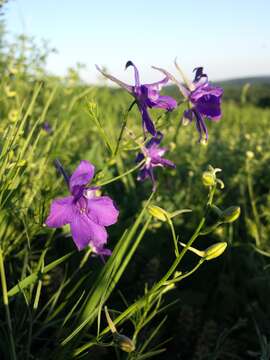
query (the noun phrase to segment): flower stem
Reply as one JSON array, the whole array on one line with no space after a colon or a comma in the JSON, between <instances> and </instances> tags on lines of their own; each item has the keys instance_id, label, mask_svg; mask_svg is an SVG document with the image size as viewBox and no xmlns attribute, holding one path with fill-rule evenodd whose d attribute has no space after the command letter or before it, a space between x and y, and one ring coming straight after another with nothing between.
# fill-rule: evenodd
<instances>
[{"instance_id":1,"label":"flower stem","mask_svg":"<svg viewBox=\"0 0 270 360\"><path fill-rule=\"evenodd\" d=\"M129 107L124 117L124 119L120 132L117 142L117 144L114 152L114 156L116 156L118 152L119 148L122 138L124 131L125 130L128 118L128 115L131 110L136 103L135 99Z\"/></svg>"},{"instance_id":2,"label":"flower stem","mask_svg":"<svg viewBox=\"0 0 270 360\"><path fill-rule=\"evenodd\" d=\"M133 172L139 168L144 164L145 160L142 161L134 167L123 173L109 180L99 183L95 184L95 186L101 187L108 184L116 181L120 179Z\"/></svg>"},{"instance_id":3,"label":"flower stem","mask_svg":"<svg viewBox=\"0 0 270 360\"><path fill-rule=\"evenodd\" d=\"M7 323L8 325L8 330L10 339L12 360L16 360L17 359L16 355L14 339L12 330L12 326L9 308L9 304L7 290L6 278L4 265L2 249L0 247L0 268L1 280L3 299L3 303L5 307Z\"/></svg>"},{"instance_id":4,"label":"flower stem","mask_svg":"<svg viewBox=\"0 0 270 360\"><path fill-rule=\"evenodd\" d=\"M205 259L203 258L201 259L200 260L193 269L186 273L180 276L177 280L178 281L180 281L185 278L191 275L192 274L204 263Z\"/></svg>"},{"instance_id":5,"label":"flower stem","mask_svg":"<svg viewBox=\"0 0 270 360\"><path fill-rule=\"evenodd\" d=\"M175 232L174 226L172 220L168 217L167 216L167 220L171 229L172 234L175 248L175 254L177 258L179 255L179 251L178 247L177 238Z\"/></svg>"}]
</instances>

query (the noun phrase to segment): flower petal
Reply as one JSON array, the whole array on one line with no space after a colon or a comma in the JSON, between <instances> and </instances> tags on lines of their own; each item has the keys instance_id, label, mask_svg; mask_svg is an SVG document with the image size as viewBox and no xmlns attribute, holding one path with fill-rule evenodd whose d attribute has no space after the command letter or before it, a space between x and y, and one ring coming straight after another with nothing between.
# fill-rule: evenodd
<instances>
[{"instance_id":1,"label":"flower petal","mask_svg":"<svg viewBox=\"0 0 270 360\"><path fill-rule=\"evenodd\" d=\"M143 85L149 89L149 90L153 90L160 91L163 86L168 83L169 79L170 80L168 76L164 76L166 77L161 80L160 81L149 84L145 84Z\"/></svg>"},{"instance_id":2,"label":"flower petal","mask_svg":"<svg viewBox=\"0 0 270 360\"><path fill-rule=\"evenodd\" d=\"M194 115L193 109L187 109L186 111L185 109L183 116L181 120L183 126L185 126L192 122Z\"/></svg>"},{"instance_id":3,"label":"flower petal","mask_svg":"<svg viewBox=\"0 0 270 360\"><path fill-rule=\"evenodd\" d=\"M133 66L134 70L135 82L135 87L139 87L140 86L140 82L138 69L134 64L132 61L128 61L126 64L125 68L127 69L129 66Z\"/></svg>"},{"instance_id":4,"label":"flower petal","mask_svg":"<svg viewBox=\"0 0 270 360\"><path fill-rule=\"evenodd\" d=\"M78 189L80 189L91 181L94 175L95 167L89 162L85 160L82 160L70 178L69 183L70 191L74 196Z\"/></svg>"},{"instance_id":5,"label":"flower petal","mask_svg":"<svg viewBox=\"0 0 270 360\"><path fill-rule=\"evenodd\" d=\"M190 90L188 89L184 86L170 73L166 70L165 69L153 66L151 67L161 72L173 82L177 85L180 91L185 98L189 98L188 97L190 93Z\"/></svg>"},{"instance_id":6,"label":"flower petal","mask_svg":"<svg viewBox=\"0 0 270 360\"><path fill-rule=\"evenodd\" d=\"M164 158L160 158L159 163L160 161L160 166L163 166L172 168L176 168L176 165L170 160Z\"/></svg>"},{"instance_id":7,"label":"flower petal","mask_svg":"<svg viewBox=\"0 0 270 360\"><path fill-rule=\"evenodd\" d=\"M147 110L147 107L143 105L144 106L138 105L140 111L142 116L143 124L143 128L147 130L150 134L154 136L156 135L156 130L153 121L151 119L149 114Z\"/></svg>"},{"instance_id":8,"label":"flower petal","mask_svg":"<svg viewBox=\"0 0 270 360\"><path fill-rule=\"evenodd\" d=\"M202 77L203 79L204 77L204 82L206 81L207 83L208 78L206 74L204 74L203 69L203 67L197 67L193 69L193 72L195 72L195 76L193 82L195 83L200 81Z\"/></svg>"},{"instance_id":9,"label":"flower petal","mask_svg":"<svg viewBox=\"0 0 270 360\"><path fill-rule=\"evenodd\" d=\"M138 173L137 180L139 181L143 181L148 178L149 178L150 174L148 169L144 167L144 168L141 169Z\"/></svg>"},{"instance_id":10,"label":"flower petal","mask_svg":"<svg viewBox=\"0 0 270 360\"><path fill-rule=\"evenodd\" d=\"M219 87L215 87L207 83L207 84L202 85L198 85L195 90L191 92L190 97L190 101L194 103L195 103L203 96L212 96L217 97L220 101L223 94L223 89Z\"/></svg>"},{"instance_id":11,"label":"flower petal","mask_svg":"<svg viewBox=\"0 0 270 360\"><path fill-rule=\"evenodd\" d=\"M163 134L159 131L158 131L155 136L150 139L146 144L146 148L149 149L153 147L153 146L155 147L159 145L163 138Z\"/></svg>"},{"instance_id":12,"label":"flower petal","mask_svg":"<svg viewBox=\"0 0 270 360\"><path fill-rule=\"evenodd\" d=\"M107 73L100 69L100 67L96 65L96 69L104 76L112 81L116 83L122 88L129 92L130 93L132 93L133 87L125 83L111 75Z\"/></svg>"},{"instance_id":13,"label":"flower petal","mask_svg":"<svg viewBox=\"0 0 270 360\"><path fill-rule=\"evenodd\" d=\"M74 215L73 210L73 198L74 197L70 196L69 197L61 198L57 199L52 202L49 215L46 220L45 223L48 227L57 228L57 227L61 227L71 222Z\"/></svg>"},{"instance_id":14,"label":"flower petal","mask_svg":"<svg viewBox=\"0 0 270 360\"><path fill-rule=\"evenodd\" d=\"M142 160L146 157L141 153L138 153L135 160L136 163L140 163L142 161L144 161Z\"/></svg>"},{"instance_id":15,"label":"flower petal","mask_svg":"<svg viewBox=\"0 0 270 360\"><path fill-rule=\"evenodd\" d=\"M110 256L112 253L113 252L109 249L103 247L99 248L96 248L92 246L93 251L98 255L106 256Z\"/></svg>"},{"instance_id":16,"label":"flower petal","mask_svg":"<svg viewBox=\"0 0 270 360\"><path fill-rule=\"evenodd\" d=\"M205 140L208 141L208 130L207 128L204 120L200 113L195 109L193 109L196 120L195 123L196 123L196 127L199 133L199 141L200 143L203 139L203 134L205 134Z\"/></svg>"},{"instance_id":17,"label":"flower petal","mask_svg":"<svg viewBox=\"0 0 270 360\"><path fill-rule=\"evenodd\" d=\"M196 108L199 113L212 119L212 118L216 120L220 119L221 115L221 107L220 100L218 97L211 95L204 95L197 100L196 104Z\"/></svg>"},{"instance_id":18,"label":"flower petal","mask_svg":"<svg viewBox=\"0 0 270 360\"><path fill-rule=\"evenodd\" d=\"M88 215L94 222L100 225L105 226L109 226L117 222L118 217L119 213L118 209L115 206L111 198L107 196L103 196L99 197L93 198L88 201L88 209L90 212Z\"/></svg>"},{"instance_id":19,"label":"flower petal","mask_svg":"<svg viewBox=\"0 0 270 360\"><path fill-rule=\"evenodd\" d=\"M94 248L102 248L106 244L107 240L107 233L104 227L97 224L93 221L85 214L79 214L81 215L76 215L70 225L71 227L71 233L74 241L78 249L81 250L87 246L92 244Z\"/></svg>"},{"instance_id":20,"label":"flower petal","mask_svg":"<svg viewBox=\"0 0 270 360\"><path fill-rule=\"evenodd\" d=\"M154 108L158 108L165 109L169 111L171 111L177 107L177 101L173 98L169 96L159 96L157 100L153 102L152 107Z\"/></svg>"}]
</instances>

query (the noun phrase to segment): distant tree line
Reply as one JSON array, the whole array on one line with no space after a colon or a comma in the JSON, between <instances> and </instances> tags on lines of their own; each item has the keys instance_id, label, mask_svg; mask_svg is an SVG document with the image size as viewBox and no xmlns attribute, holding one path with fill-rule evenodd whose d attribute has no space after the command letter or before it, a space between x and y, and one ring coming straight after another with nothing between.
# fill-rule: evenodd
<instances>
[{"instance_id":1,"label":"distant tree line","mask_svg":"<svg viewBox=\"0 0 270 360\"><path fill-rule=\"evenodd\" d=\"M250 84L244 98L244 102L242 96L244 87L236 84L232 85L223 85L224 91L224 100L232 100L236 102L243 103L250 103L259 107L264 108L270 107L270 82L268 83L262 83Z\"/></svg>"}]
</instances>

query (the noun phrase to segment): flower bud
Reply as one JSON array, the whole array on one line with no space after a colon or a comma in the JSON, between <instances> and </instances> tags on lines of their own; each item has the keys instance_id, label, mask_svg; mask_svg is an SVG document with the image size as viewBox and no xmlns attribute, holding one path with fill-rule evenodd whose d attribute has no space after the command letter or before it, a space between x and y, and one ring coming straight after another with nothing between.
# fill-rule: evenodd
<instances>
[{"instance_id":1,"label":"flower bud","mask_svg":"<svg viewBox=\"0 0 270 360\"><path fill-rule=\"evenodd\" d=\"M241 208L238 206L232 206L226 209L222 212L221 219L226 223L231 223L237 220L240 215L241 211Z\"/></svg>"},{"instance_id":2,"label":"flower bud","mask_svg":"<svg viewBox=\"0 0 270 360\"><path fill-rule=\"evenodd\" d=\"M182 125L185 126L189 125L190 123L190 119L184 116L183 115L182 121Z\"/></svg>"},{"instance_id":3,"label":"flower bud","mask_svg":"<svg viewBox=\"0 0 270 360\"><path fill-rule=\"evenodd\" d=\"M11 75L16 75L18 73L18 69L16 67L13 63L10 63L8 66L8 70Z\"/></svg>"},{"instance_id":4,"label":"flower bud","mask_svg":"<svg viewBox=\"0 0 270 360\"><path fill-rule=\"evenodd\" d=\"M168 284L165 283L165 285L161 291L160 295L161 294L163 294L171 290L174 290L176 286L175 285L174 283Z\"/></svg>"},{"instance_id":5,"label":"flower bud","mask_svg":"<svg viewBox=\"0 0 270 360\"><path fill-rule=\"evenodd\" d=\"M227 243L225 242L220 242L215 244L214 244L207 248L204 252L204 256L205 260L211 260L215 258L220 256L225 250L227 246Z\"/></svg>"},{"instance_id":6,"label":"flower bud","mask_svg":"<svg viewBox=\"0 0 270 360\"><path fill-rule=\"evenodd\" d=\"M154 205L150 205L149 207L148 205L148 210L149 214L156 218L157 219L164 222L168 220L169 215L165 210L159 207Z\"/></svg>"},{"instance_id":7,"label":"flower bud","mask_svg":"<svg viewBox=\"0 0 270 360\"><path fill-rule=\"evenodd\" d=\"M9 86L6 86L5 89L4 88L7 97L11 98L16 96L16 91L12 90L11 90Z\"/></svg>"},{"instance_id":8,"label":"flower bud","mask_svg":"<svg viewBox=\"0 0 270 360\"><path fill-rule=\"evenodd\" d=\"M202 181L204 185L208 187L210 186L214 186L216 182L216 178L215 174L209 171L205 171L202 175Z\"/></svg>"},{"instance_id":9,"label":"flower bud","mask_svg":"<svg viewBox=\"0 0 270 360\"><path fill-rule=\"evenodd\" d=\"M205 186L210 187L215 186L213 185L219 184L222 190L224 187L224 183L218 177L217 179L216 173L223 171L219 168L213 168L210 164L207 171L203 172L202 177L202 181Z\"/></svg>"},{"instance_id":10,"label":"flower bud","mask_svg":"<svg viewBox=\"0 0 270 360\"><path fill-rule=\"evenodd\" d=\"M135 350L135 346L133 341L131 339L124 335L118 333L116 328L111 318L110 317L107 307L105 305L105 313L108 324L111 331L112 332L115 344L123 351L128 352L128 353L133 351Z\"/></svg>"},{"instance_id":11,"label":"flower bud","mask_svg":"<svg viewBox=\"0 0 270 360\"><path fill-rule=\"evenodd\" d=\"M247 151L246 154L247 159L251 159L250 160L254 158L255 154L254 156L254 152L250 151Z\"/></svg>"},{"instance_id":12,"label":"flower bud","mask_svg":"<svg viewBox=\"0 0 270 360\"><path fill-rule=\"evenodd\" d=\"M170 150L173 151L176 147L176 143L174 142L170 142L169 147L170 145Z\"/></svg>"},{"instance_id":13,"label":"flower bud","mask_svg":"<svg viewBox=\"0 0 270 360\"><path fill-rule=\"evenodd\" d=\"M18 110L14 109L13 109L9 112L8 117L8 118L11 122L15 123L19 117L19 113Z\"/></svg>"},{"instance_id":14,"label":"flower bud","mask_svg":"<svg viewBox=\"0 0 270 360\"><path fill-rule=\"evenodd\" d=\"M202 138L200 141L200 144L206 146L208 145L208 142L206 138Z\"/></svg>"},{"instance_id":15,"label":"flower bud","mask_svg":"<svg viewBox=\"0 0 270 360\"><path fill-rule=\"evenodd\" d=\"M115 333L114 336L114 341L115 343L122 351L127 352L129 353L134 351L135 349L135 347L134 343L131 339L124 335L117 333Z\"/></svg>"}]
</instances>

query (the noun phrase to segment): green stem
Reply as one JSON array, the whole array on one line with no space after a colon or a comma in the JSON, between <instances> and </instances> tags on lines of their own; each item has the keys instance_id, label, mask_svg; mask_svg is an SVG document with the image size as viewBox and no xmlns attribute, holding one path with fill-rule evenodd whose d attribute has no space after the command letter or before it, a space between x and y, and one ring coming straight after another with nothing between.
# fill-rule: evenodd
<instances>
[{"instance_id":1,"label":"green stem","mask_svg":"<svg viewBox=\"0 0 270 360\"><path fill-rule=\"evenodd\" d=\"M17 359L16 355L14 339L12 330L12 326L9 308L9 304L7 290L6 278L4 265L2 249L0 247L0 266L1 280L3 299L3 303L5 307L7 323L8 325L8 330L10 339L12 360L16 360Z\"/></svg>"},{"instance_id":2,"label":"green stem","mask_svg":"<svg viewBox=\"0 0 270 360\"><path fill-rule=\"evenodd\" d=\"M253 189L252 179L248 163L246 164L247 178L247 182L248 192L251 204L252 211L255 222L256 230L257 230L255 239L257 248L258 246L259 248L261 244L260 237L260 220L256 205L256 202Z\"/></svg>"},{"instance_id":3,"label":"green stem","mask_svg":"<svg viewBox=\"0 0 270 360\"><path fill-rule=\"evenodd\" d=\"M203 217L197 228L192 236L188 242L185 248L183 248L181 252L172 265L168 271L163 277L153 288L155 290L156 290L162 286L174 272L180 263L181 261L188 249L200 234L200 231L203 226L205 222L205 217Z\"/></svg>"},{"instance_id":4,"label":"green stem","mask_svg":"<svg viewBox=\"0 0 270 360\"><path fill-rule=\"evenodd\" d=\"M160 289L168 279L172 275L179 264L185 253L199 234L206 218L203 218L197 228L187 245L181 252L179 256L175 260L171 267L164 277L144 296L138 300L128 308L114 320L114 324L116 325L124 319L130 317L134 312L139 310L145 303L146 299L152 296L158 296L160 293ZM72 355L76 356L93 346L93 343L89 343L77 348ZM111 330L107 327L100 333L100 337L101 337Z\"/></svg>"},{"instance_id":5,"label":"green stem","mask_svg":"<svg viewBox=\"0 0 270 360\"><path fill-rule=\"evenodd\" d=\"M172 280L172 283L180 281L185 278L191 275L192 274L204 263L205 259L203 257L196 265L193 269L186 273L182 275L177 278Z\"/></svg>"},{"instance_id":6,"label":"green stem","mask_svg":"<svg viewBox=\"0 0 270 360\"><path fill-rule=\"evenodd\" d=\"M174 226L172 220L168 217L167 216L167 220L170 226L173 238L175 249L175 253L177 258L179 255L179 251L178 247L177 238L175 232Z\"/></svg>"},{"instance_id":7,"label":"green stem","mask_svg":"<svg viewBox=\"0 0 270 360\"><path fill-rule=\"evenodd\" d=\"M138 169L144 164L145 160L141 161L141 162L131 169L109 180L99 183L95 184L95 186L100 187L104 186L110 183L114 182L131 173Z\"/></svg>"},{"instance_id":8,"label":"green stem","mask_svg":"<svg viewBox=\"0 0 270 360\"><path fill-rule=\"evenodd\" d=\"M140 309L144 305L147 298L160 295L160 288L165 285L166 285L167 281L173 274L179 264L187 251L192 244L200 234L200 232L205 223L207 214L212 204L215 191L216 187L214 185L210 190L207 204L204 217L201 220L195 231L190 239L179 255L175 260L171 266L168 271L157 284L153 286L151 290L144 296L138 300L130 306L121 314L114 320L114 324L116 325L124 319L129 318L132 314ZM89 343L82 346L74 351L73 355L76 356L94 345L94 343ZM182 279L189 276L197 270L201 265L205 259L201 259L198 263L192 270L185 274L181 277ZM106 334L110 330L108 326L98 335L101 337Z\"/></svg>"},{"instance_id":9,"label":"green stem","mask_svg":"<svg viewBox=\"0 0 270 360\"><path fill-rule=\"evenodd\" d=\"M117 142L117 144L114 152L114 156L116 156L118 152L119 148L122 138L124 131L125 130L128 118L128 115L131 110L136 103L136 100L134 100L128 109L124 117L124 119L120 132Z\"/></svg>"}]
</instances>

